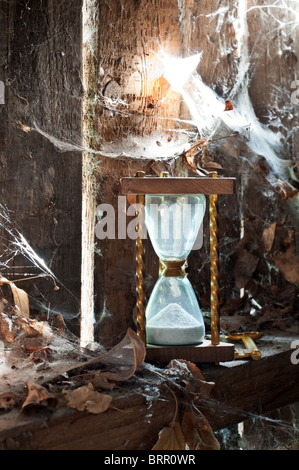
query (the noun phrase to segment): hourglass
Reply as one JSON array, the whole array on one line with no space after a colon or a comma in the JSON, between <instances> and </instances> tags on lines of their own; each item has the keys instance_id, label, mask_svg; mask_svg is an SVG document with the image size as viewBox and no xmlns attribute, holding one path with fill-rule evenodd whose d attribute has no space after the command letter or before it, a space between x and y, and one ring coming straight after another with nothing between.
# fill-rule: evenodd
<instances>
[{"instance_id":1,"label":"hourglass","mask_svg":"<svg viewBox=\"0 0 299 470\"><path fill-rule=\"evenodd\" d=\"M234 345L227 343L220 343L218 275L218 245L217 200L218 194L234 194L235 178L218 178L216 173L210 175L215 177L172 178L165 174L160 174L166 178L147 176L139 171L135 177L122 179L122 194L136 194L138 221L138 237L136 242L137 316L137 332L146 345L148 361L168 361L175 358L204 362L221 362L234 360ZM211 341L205 339L205 323L194 290L184 270L188 256L196 244L200 247L201 229L207 205L207 196L209 196L211 269ZM155 252L160 262L159 277L145 306L144 290L144 254L142 230L146 229Z\"/></svg>"},{"instance_id":2,"label":"hourglass","mask_svg":"<svg viewBox=\"0 0 299 470\"><path fill-rule=\"evenodd\" d=\"M191 284L186 275L184 267L188 256L194 244L204 217L206 202L204 195L145 195L145 224L154 249L160 260L160 277L153 290L145 311L146 325L146 344L152 346L197 345L203 342L205 334L205 327L201 311Z\"/></svg>"}]
</instances>

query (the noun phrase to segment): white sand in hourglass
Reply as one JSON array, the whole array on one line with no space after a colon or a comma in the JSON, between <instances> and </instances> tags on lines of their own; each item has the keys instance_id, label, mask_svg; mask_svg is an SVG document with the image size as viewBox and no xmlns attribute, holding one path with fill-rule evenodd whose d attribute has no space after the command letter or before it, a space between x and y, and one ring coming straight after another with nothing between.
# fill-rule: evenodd
<instances>
[{"instance_id":1,"label":"white sand in hourglass","mask_svg":"<svg viewBox=\"0 0 299 470\"><path fill-rule=\"evenodd\" d=\"M196 319L177 303L171 303L164 308L147 322L147 341L149 344L172 345L186 345L197 344L202 341L205 333L203 324Z\"/></svg>"}]
</instances>

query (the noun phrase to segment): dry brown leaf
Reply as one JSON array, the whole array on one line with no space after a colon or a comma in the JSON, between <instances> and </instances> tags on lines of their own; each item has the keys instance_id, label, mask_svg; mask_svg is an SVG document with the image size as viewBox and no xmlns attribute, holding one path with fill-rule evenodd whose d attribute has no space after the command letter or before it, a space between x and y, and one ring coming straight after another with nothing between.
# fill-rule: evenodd
<instances>
[{"instance_id":1,"label":"dry brown leaf","mask_svg":"<svg viewBox=\"0 0 299 470\"><path fill-rule=\"evenodd\" d=\"M127 381L135 372L137 367L144 361L146 352L144 344L138 335L130 328L129 328L126 335L121 342L100 357L99 361L102 365L106 365L111 369L107 372L102 372L101 375L105 376L108 380L117 381Z\"/></svg>"},{"instance_id":2,"label":"dry brown leaf","mask_svg":"<svg viewBox=\"0 0 299 470\"><path fill-rule=\"evenodd\" d=\"M26 399L22 406L22 410L30 407L37 406L45 406L51 408L57 408L58 404L58 400L53 394L49 393L47 389L43 387L38 384L28 382L26 383L28 391L28 394Z\"/></svg>"},{"instance_id":3,"label":"dry brown leaf","mask_svg":"<svg viewBox=\"0 0 299 470\"><path fill-rule=\"evenodd\" d=\"M68 406L76 409L80 411L87 411L94 414L99 414L107 410L112 400L111 396L95 391L92 385L90 382L87 386L83 386L76 389L71 392L67 393Z\"/></svg>"},{"instance_id":4,"label":"dry brown leaf","mask_svg":"<svg viewBox=\"0 0 299 470\"><path fill-rule=\"evenodd\" d=\"M190 450L220 450L220 445L218 441L215 437L211 428L207 420L201 412L197 411L196 415L191 409L187 409L184 414L182 422L182 431L184 436L187 444Z\"/></svg>"},{"instance_id":5,"label":"dry brown leaf","mask_svg":"<svg viewBox=\"0 0 299 470\"><path fill-rule=\"evenodd\" d=\"M201 139L193 144L183 155L183 162L187 168L198 175L203 176L205 176L207 170L201 169L204 171L200 171L197 167L197 159L199 152L199 147L202 149L207 147L210 143L211 142L206 140L208 139Z\"/></svg>"},{"instance_id":6,"label":"dry brown leaf","mask_svg":"<svg viewBox=\"0 0 299 470\"><path fill-rule=\"evenodd\" d=\"M263 231L263 239L265 247L265 252L270 252L272 248L275 236L276 227L277 223L275 223L277 222L273 223Z\"/></svg>"},{"instance_id":7,"label":"dry brown leaf","mask_svg":"<svg viewBox=\"0 0 299 470\"><path fill-rule=\"evenodd\" d=\"M153 170L156 175L159 176L163 172L169 172L169 168L168 168L167 164L159 160L156 160L151 166L151 170Z\"/></svg>"},{"instance_id":8,"label":"dry brown leaf","mask_svg":"<svg viewBox=\"0 0 299 470\"><path fill-rule=\"evenodd\" d=\"M51 325L53 329L57 331L58 333L63 334L65 331L65 323L63 317L59 312L54 318Z\"/></svg>"},{"instance_id":9,"label":"dry brown leaf","mask_svg":"<svg viewBox=\"0 0 299 470\"><path fill-rule=\"evenodd\" d=\"M71 367L64 371L73 376L78 375L89 377L90 382L94 381L96 387L99 382L103 383L103 388L108 389L114 388L115 384L113 382L122 382L127 380L134 375L137 367L144 361L146 352L144 344L140 338L133 330L129 328L126 335L119 344L99 356L84 363L84 366ZM97 374L88 372L89 368L98 370ZM109 380L113 383L109 385Z\"/></svg>"},{"instance_id":10,"label":"dry brown leaf","mask_svg":"<svg viewBox=\"0 0 299 470\"><path fill-rule=\"evenodd\" d=\"M257 267L259 260L259 258L251 253L245 249L239 249L237 261L236 262L234 268L235 285L237 289L244 288L248 282L251 278Z\"/></svg>"},{"instance_id":11,"label":"dry brown leaf","mask_svg":"<svg viewBox=\"0 0 299 470\"><path fill-rule=\"evenodd\" d=\"M224 303L221 306L221 315L233 315L240 311L244 312L244 310L249 313L251 308L250 302L248 300L248 294L246 293L242 296L243 297L226 299Z\"/></svg>"},{"instance_id":12,"label":"dry brown leaf","mask_svg":"<svg viewBox=\"0 0 299 470\"><path fill-rule=\"evenodd\" d=\"M7 278L0 277L0 285L7 284L10 286L12 293L15 305L19 311L24 317L29 318L30 313L29 306L29 299L27 293L23 290L19 288L16 287L14 283L6 279Z\"/></svg>"},{"instance_id":13,"label":"dry brown leaf","mask_svg":"<svg viewBox=\"0 0 299 470\"><path fill-rule=\"evenodd\" d=\"M159 434L158 440L152 449L153 450L186 450L185 439L180 425L177 421L176 423L171 423L169 427L164 427Z\"/></svg>"},{"instance_id":14,"label":"dry brown leaf","mask_svg":"<svg viewBox=\"0 0 299 470\"><path fill-rule=\"evenodd\" d=\"M299 262L298 258L296 254L296 250L295 245L291 245L285 253L280 252L275 256L274 260L277 267L281 272L287 281L295 284L299 284Z\"/></svg>"}]
</instances>

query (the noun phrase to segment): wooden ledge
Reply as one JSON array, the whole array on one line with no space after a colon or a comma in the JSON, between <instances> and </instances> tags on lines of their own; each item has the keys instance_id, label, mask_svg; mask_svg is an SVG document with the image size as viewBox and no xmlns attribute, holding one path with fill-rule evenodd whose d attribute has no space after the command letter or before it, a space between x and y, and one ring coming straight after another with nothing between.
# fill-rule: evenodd
<instances>
[{"instance_id":1,"label":"wooden ledge","mask_svg":"<svg viewBox=\"0 0 299 470\"><path fill-rule=\"evenodd\" d=\"M158 374L146 375L147 369L142 370L142 365L139 373L129 381L124 383L121 387L110 392L113 397L112 406L104 413L96 415L63 407L53 412L46 410L24 414L18 408L1 414L0 425L0 449L45 450L151 450L157 439L159 432L173 420L176 404L173 394ZM201 400L201 410L214 430L222 429L257 415L261 415L299 401L299 364L293 364L292 357L294 350L291 346L295 338L283 338L265 337L257 343L262 353L262 359L256 362L250 359L234 361L218 365L198 365L206 380L215 384L208 399ZM177 400L185 402L186 396L177 394ZM179 392L179 386L175 390Z\"/></svg>"}]
</instances>

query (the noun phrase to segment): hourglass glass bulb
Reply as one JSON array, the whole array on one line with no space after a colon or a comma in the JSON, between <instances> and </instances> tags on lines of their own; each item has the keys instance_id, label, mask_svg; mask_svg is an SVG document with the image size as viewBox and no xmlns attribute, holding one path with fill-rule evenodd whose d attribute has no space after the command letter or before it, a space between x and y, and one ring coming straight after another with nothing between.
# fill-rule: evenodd
<instances>
[{"instance_id":1,"label":"hourglass glass bulb","mask_svg":"<svg viewBox=\"0 0 299 470\"><path fill-rule=\"evenodd\" d=\"M205 329L203 319L195 294L184 270L184 265L187 257L191 250L202 222L205 210L205 197L201 195L147 195L145 200L146 224L153 246L164 267L160 272L160 277L153 290L146 309L146 335L148 344L163 345L185 345L198 344L204 339Z\"/></svg>"}]
</instances>

